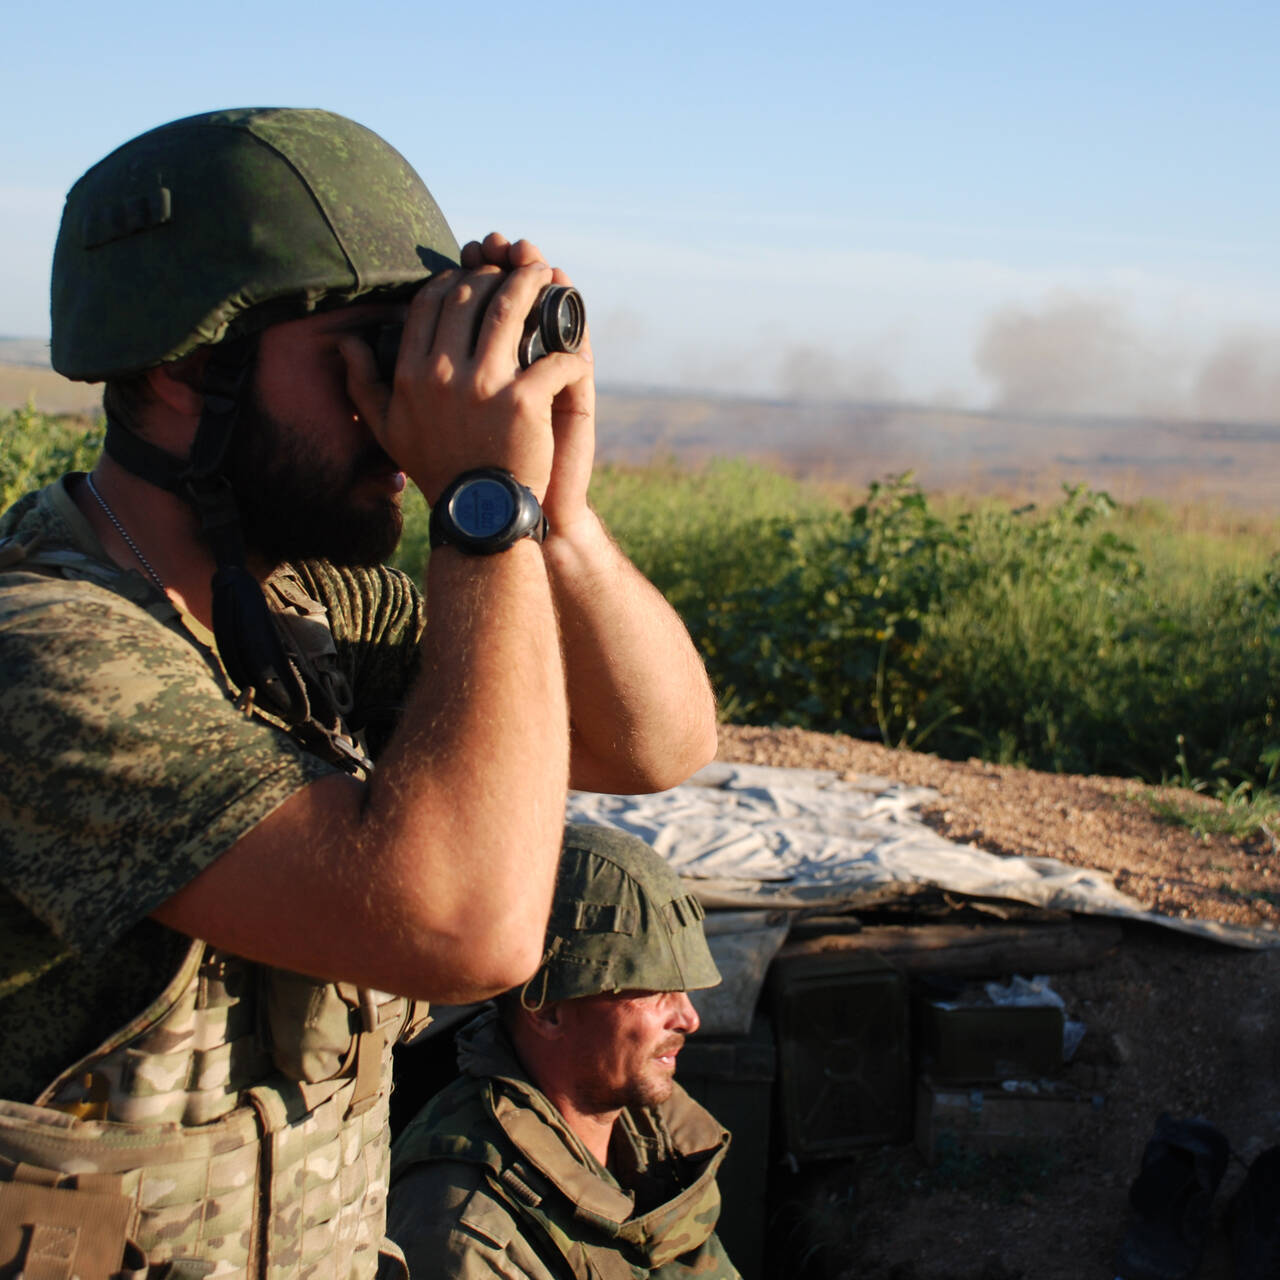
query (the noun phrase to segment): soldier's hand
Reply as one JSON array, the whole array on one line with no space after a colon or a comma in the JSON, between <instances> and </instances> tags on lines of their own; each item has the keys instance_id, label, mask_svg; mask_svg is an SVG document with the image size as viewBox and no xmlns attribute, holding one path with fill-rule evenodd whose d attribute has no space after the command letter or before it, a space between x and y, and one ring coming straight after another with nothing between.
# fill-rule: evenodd
<instances>
[{"instance_id":1,"label":"soldier's hand","mask_svg":"<svg viewBox=\"0 0 1280 1280\"><path fill-rule=\"evenodd\" d=\"M589 328L585 332L579 353L588 363L581 376L566 383L553 402L552 422L555 446L551 477L543 507L553 536L571 537L581 520L591 515L587 502L588 489L594 463L595 434L595 391L593 359ZM553 283L568 285L572 283L565 273L556 268L553 272Z\"/></svg>"},{"instance_id":2,"label":"soldier's hand","mask_svg":"<svg viewBox=\"0 0 1280 1280\"><path fill-rule=\"evenodd\" d=\"M555 444L555 451L550 480L543 506L553 536L570 536L579 521L588 515L587 493L594 462L595 432L595 391L589 330L578 353L589 363L579 377L566 383L555 399L552 420ZM525 239L510 242L498 232L492 232L481 241L471 241L462 248L461 260L464 267L494 266L508 270L544 262L543 256L536 245ZM555 269L550 280L556 284L571 285L571 280L562 270Z\"/></svg>"},{"instance_id":3,"label":"soldier's hand","mask_svg":"<svg viewBox=\"0 0 1280 1280\"><path fill-rule=\"evenodd\" d=\"M460 257L463 268L473 269L486 265L495 266L503 270L545 263L545 259L537 246L524 238L511 243L498 232L491 232L481 241L472 241L463 246Z\"/></svg>"},{"instance_id":4,"label":"soldier's hand","mask_svg":"<svg viewBox=\"0 0 1280 1280\"><path fill-rule=\"evenodd\" d=\"M391 395L374 395L365 382L370 368L364 354L345 348L350 393L381 445L419 486L430 503L460 472L482 466L505 467L541 499L547 492L554 450L552 408L557 396L590 368L588 358L558 352L535 362L528 370L519 369L518 348L526 317L542 287L553 280L551 269L531 252L517 254L534 260L506 270L488 261L471 269L441 273L427 282L409 306Z\"/></svg>"}]
</instances>

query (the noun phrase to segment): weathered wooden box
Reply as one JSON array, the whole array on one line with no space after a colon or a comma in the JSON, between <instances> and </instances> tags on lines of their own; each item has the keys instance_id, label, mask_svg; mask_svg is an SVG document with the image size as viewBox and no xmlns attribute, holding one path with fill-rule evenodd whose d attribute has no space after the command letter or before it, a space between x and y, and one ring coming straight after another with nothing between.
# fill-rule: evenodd
<instances>
[{"instance_id":1,"label":"weathered wooden box","mask_svg":"<svg viewBox=\"0 0 1280 1280\"><path fill-rule=\"evenodd\" d=\"M915 1115L915 1142L923 1157L932 1163L936 1157L940 1139L949 1136L960 1145L983 1150L1000 1149L1031 1142L1060 1139L1101 1123L1104 1103L1101 1095L1084 1093L1056 1081L1010 1081L1011 1088L978 1084L970 1087L935 1081L923 1075L917 1085Z\"/></svg>"},{"instance_id":2,"label":"weathered wooden box","mask_svg":"<svg viewBox=\"0 0 1280 1280\"><path fill-rule=\"evenodd\" d=\"M834 952L778 957L770 978L770 1003L778 1045L781 1150L796 1159L846 1155L868 1144L908 1141L911 1130L911 1082L908 988L904 974L871 952Z\"/></svg>"}]
</instances>

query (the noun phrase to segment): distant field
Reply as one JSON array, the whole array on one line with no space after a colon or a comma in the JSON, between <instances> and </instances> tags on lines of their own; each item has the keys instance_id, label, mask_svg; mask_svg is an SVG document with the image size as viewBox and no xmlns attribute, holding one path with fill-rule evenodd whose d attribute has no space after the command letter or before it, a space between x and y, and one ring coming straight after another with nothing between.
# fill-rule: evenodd
<instances>
[{"instance_id":1,"label":"distant field","mask_svg":"<svg viewBox=\"0 0 1280 1280\"><path fill-rule=\"evenodd\" d=\"M31 399L40 410L50 413L75 413L96 411L100 406L102 386L71 382L50 370L32 365L0 364L0 411L21 407Z\"/></svg>"},{"instance_id":2,"label":"distant field","mask_svg":"<svg viewBox=\"0 0 1280 1280\"><path fill-rule=\"evenodd\" d=\"M48 369L50 363L49 340L37 338L20 338L0 337L0 365L29 365Z\"/></svg>"},{"instance_id":3,"label":"distant field","mask_svg":"<svg viewBox=\"0 0 1280 1280\"><path fill-rule=\"evenodd\" d=\"M680 396L602 394L599 416L599 452L605 459L642 463L667 457L686 464L716 456L740 456L771 464L801 477L861 485L910 470L926 491L1041 499L1059 496L1064 482L1108 490L1119 502L1156 499L1178 506L1201 505L1258 512L1274 509L1280 484L1280 425L1248 425L1125 419L1041 418L910 406L762 402Z\"/></svg>"},{"instance_id":4,"label":"distant field","mask_svg":"<svg viewBox=\"0 0 1280 1280\"><path fill-rule=\"evenodd\" d=\"M1035 417L892 405L786 403L671 394L604 391L599 404L599 456L608 461L642 463L668 459L687 465L729 455L765 462L801 477L859 485L911 470L925 491L1040 499L1058 495L1064 482L1105 489L1123 503L1153 498L1176 506L1205 505L1222 510L1258 513L1274 510L1280 487L1280 426L1125 419ZM0 410L22 406L30 399L45 413L94 412L99 407L100 387L68 382L45 367L15 363L29 356L0 339L0 354L16 362L0 365Z\"/></svg>"}]
</instances>

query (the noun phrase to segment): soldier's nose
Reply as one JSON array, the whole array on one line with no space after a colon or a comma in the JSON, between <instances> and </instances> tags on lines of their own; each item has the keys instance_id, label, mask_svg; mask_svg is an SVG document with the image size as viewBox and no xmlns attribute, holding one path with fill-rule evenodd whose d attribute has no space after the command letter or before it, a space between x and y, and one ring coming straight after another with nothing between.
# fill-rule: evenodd
<instances>
[{"instance_id":1,"label":"soldier's nose","mask_svg":"<svg viewBox=\"0 0 1280 1280\"><path fill-rule=\"evenodd\" d=\"M687 993L682 991L671 993L673 997L671 1015L671 1025L673 1029L682 1031L685 1035L691 1035L697 1030L700 1024L700 1018Z\"/></svg>"}]
</instances>

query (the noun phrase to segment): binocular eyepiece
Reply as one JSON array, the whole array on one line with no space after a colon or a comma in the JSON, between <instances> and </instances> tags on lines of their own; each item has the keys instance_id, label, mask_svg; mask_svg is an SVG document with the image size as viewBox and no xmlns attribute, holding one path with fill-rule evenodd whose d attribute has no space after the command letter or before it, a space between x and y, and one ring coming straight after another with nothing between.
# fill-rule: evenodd
<instances>
[{"instance_id":1,"label":"binocular eyepiece","mask_svg":"<svg viewBox=\"0 0 1280 1280\"><path fill-rule=\"evenodd\" d=\"M585 335L585 306L579 291L569 286L548 284L539 294L526 320L518 351L520 368L527 368L535 361L552 352L574 353L579 349ZM397 322L374 326L366 336L373 350L380 379L385 382L393 381L403 330L403 323Z\"/></svg>"}]
</instances>

